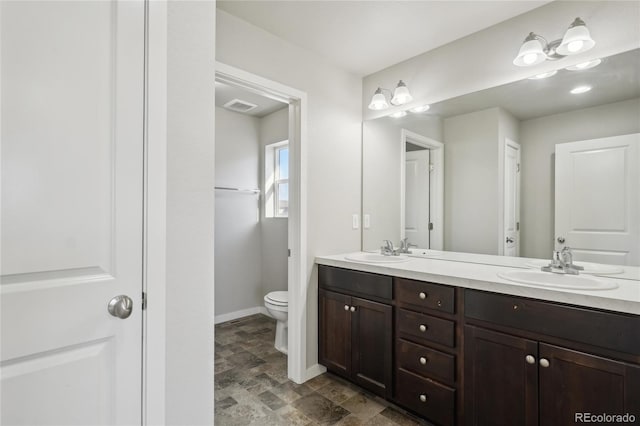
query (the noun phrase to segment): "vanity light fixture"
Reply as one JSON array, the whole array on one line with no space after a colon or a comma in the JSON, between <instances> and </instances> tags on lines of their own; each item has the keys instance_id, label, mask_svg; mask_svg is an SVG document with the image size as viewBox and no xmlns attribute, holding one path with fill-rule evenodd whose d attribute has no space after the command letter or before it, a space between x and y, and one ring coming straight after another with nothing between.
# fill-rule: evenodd
<instances>
[{"instance_id":1,"label":"vanity light fixture","mask_svg":"<svg viewBox=\"0 0 640 426\"><path fill-rule=\"evenodd\" d=\"M580 94L585 93L591 90L593 88L590 86L579 86L577 87L576 87L569 92L572 94Z\"/></svg>"},{"instance_id":2,"label":"vanity light fixture","mask_svg":"<svg viewBox=\"0 0 640 426\"><path fill-rule=\"evenodd\" d=\"M406 116L407 114L407 112L405 111L398 111L389 115L390 117L397 118L401 118Z\"/></svg>"},{"instance_id":3,"label":"vanity light fixture","mask_svg":"<svg viewBox=\"0 0 640 426\"><path fill-rule=\"evenodd\" d=\"M419 106L409 109L410 112L415 113L420 113L428 111L430 109L430 105L421 105L423 106Z\"/></svg>"},{"instance_id":4,"label":"vanity light fixture","mask_svg":"<svg viewBox=\"0 0 640 426\"><path fill-rule=\"evenodd\" d=\"M580 63L572 66L566 67L566 70L575 71L577 71L589 69L598 66L603 61L600 59L596 59L589 61Z\"/></svg>"},{"instance_id":5,"label":"vanity light fixture","mask_svg":"<svg viewBox=\"0 0 640 426\"><path fill-rule=\"evenodd\" d=\"M405 104L409 102L413 99L405 83L400 79L393 93L388 89L378 87L374 94L368 107L370 110L383 110L389 108L390 105L397 106ZM390 101L388 103L384 91L392 93Z\"/></svg>"},{"instance_id":6,"label":"vanity light fixture","mask_svg":"<svg viewBox=\"0 0 640 426\"><path fill-rule=\"evenodd\" d=\"M556 74L557 74L557 70L554 70L549 72L538 74L528 78L528 79L535 80L544 79L552 76Z\"/></svg>"},{"instance_id":7,"label":"vanity light fixture","mask_svg":"<svg viewBox=\"0 0 640 426\"><path fill-rule=\"evenodd\" d=\"M595 41L591 37L588 29L582 19L578 17L575 19L566 32L563 38L549 42L541 36L532 32L526 37L516 57L513 62L515 66L531 66L536 65L546 60L557 60L569 55L581 53L590 49L595 45Z\"/></svg>"}]
</instances>

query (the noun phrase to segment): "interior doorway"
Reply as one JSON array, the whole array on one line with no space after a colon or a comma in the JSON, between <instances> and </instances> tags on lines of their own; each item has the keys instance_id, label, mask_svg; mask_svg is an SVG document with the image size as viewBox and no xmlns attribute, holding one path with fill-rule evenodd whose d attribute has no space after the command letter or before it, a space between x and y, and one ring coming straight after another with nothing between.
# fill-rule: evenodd
<instances>
[{"instance_id":1,"label":"interior doorway","mask_svg":"<svg viewBox=\"0 0 640 426\"><path fill-rule=\"evenodd\" d=\"M287 193L288 197L286 208L288 216L287 227L287 249L288 253L287 276L288 306L288 358L287 362L288 378L297 383L302 383L307 380L306 355L306 306L308 278L307 273L306 236L306 125L307 103L306 93L222 63L216 62L216 81L288 105Z\"/></svg>"}]
</instances>

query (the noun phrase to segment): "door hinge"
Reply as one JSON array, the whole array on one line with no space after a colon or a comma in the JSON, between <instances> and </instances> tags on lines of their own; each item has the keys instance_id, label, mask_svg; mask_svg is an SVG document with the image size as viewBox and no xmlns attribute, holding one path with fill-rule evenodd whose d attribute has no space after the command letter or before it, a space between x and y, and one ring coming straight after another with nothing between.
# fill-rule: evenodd
<instances>
[{"instance_id":1,"label":"door hinge","mask_svg":"<svg viewBox=\"0 0 640 426\"><path fill-rule=\"evenodd\" d=\"M429 164L429 170L428 168L429 172L435 171L434 170L434 164L432 163Z\"/></svg>"},{"instance_id":2,"label":"door hinge","mask_svg":"<svg viewBox=\"0 0 640 426\"><path fill-rule=\"evenodd\" d=\"M519 231L520 229L520 223L518 222L516 222L516 230Z\"/></svg>"},{"instance_id":3,"label":"door hinge","mask_svg":"<svg viewBox=\"0 0 640 426\"><path fill-rule=\"evenodd\" d=\"M291 257L291 249L286 250L288 251L288 257Z\"/></svg>"},{"instance_id":4,"label":"door hinge","mask_svg":"<svg viewBox=\"0 0 640 426\"><path fill-rule=\"evenodd\" d=\"M430 231L434 229L433 223L429 222L428 226L428 230L430 230Z\"/></svg>"},{"instance_id":5,"label":"door hinge","mask_svg":"<svg viewBox=\"0 0 640 426\"><path fill-rule=\"evenodd\" d=\"M146 310L147 308L147 299L146 292L142 292L142 310Z\"/></svg>"},{"instance_id":6,"label":"door hinge","mask_svg":"<svg viewBox=\"0 0 640 426\"><path fill-rule=\"evenodd\" d=\"M517 170L515 171L520 172L521 168L521 167L520 163L517 163Z\"/></svg>"}]
</instances>

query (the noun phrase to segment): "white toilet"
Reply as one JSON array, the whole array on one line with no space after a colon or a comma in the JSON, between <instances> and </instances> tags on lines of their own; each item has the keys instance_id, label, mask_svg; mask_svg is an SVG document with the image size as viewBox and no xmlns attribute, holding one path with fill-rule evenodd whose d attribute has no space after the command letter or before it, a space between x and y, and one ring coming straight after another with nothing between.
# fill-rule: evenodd
<instances>
[{"instance_id":1,"label":"white toilet","mask_svg":"<svg viewBox=\"0 0 640 426\"><path fill-rule=\"evenodd\" d=\"M275 342L274 345L277 350L285 354L288 354L288 334L287 330L288 326L288 291L275 291L267 294L264 298L265 306L270 315L277 321L276 326Z\"/></svg>"}]
</instances>

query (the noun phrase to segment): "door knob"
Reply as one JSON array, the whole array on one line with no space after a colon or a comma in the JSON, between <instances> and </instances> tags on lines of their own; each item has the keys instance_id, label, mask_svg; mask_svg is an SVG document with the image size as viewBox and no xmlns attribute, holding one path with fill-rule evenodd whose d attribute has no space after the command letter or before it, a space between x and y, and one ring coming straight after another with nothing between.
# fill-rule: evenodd
<instances>
[{"instance_id":1,"label":"door knob","mask_svg":"<svg viewBox=\"0 0 640 426\"><path fill-rule=\"evenodd\" d=\"M563 236L559 236L558 238L557 236L557 242L561 244L564 244L565 242L565 238Z\"/></svg>"},{"instance_id":2,"label":"door knob","mask_svg":"<svg viewBox=\"0 0 640 426\"><path fill-rule=\"evenodd\" d=\"M133 302L131 298L125 295L118 295L111 299L108 305L108 312L113 316L122 319L126 319L131 315L133 308Z\"/></svg>"}]
</instances>

